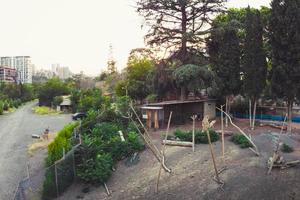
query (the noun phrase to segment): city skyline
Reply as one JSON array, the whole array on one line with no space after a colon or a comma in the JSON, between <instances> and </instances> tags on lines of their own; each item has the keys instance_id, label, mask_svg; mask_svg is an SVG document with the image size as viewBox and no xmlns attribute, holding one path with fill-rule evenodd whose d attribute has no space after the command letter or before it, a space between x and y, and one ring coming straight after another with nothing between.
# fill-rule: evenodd
<instances>
[{"instance_id":1,"label":"city skyline","mask_svg":"<svg viewBox=\"0 0 300 200\"><path fill-rule=\"evenodd\" d=\"M147 29L141 29L143 22L143 18L136 13L134 8L135 0L114 0L102 2L95 0L82 1L66 0L55 0L49 1L29 0L25 1L19 0L0 0L2 6L6 7L0 14L0 22L5 29L1 33L0 41L1 47L0 52L0 56L30 56L34 65L38 68L51 69L52 64L59 63L65 66L69 66L70 70L75 73L82 71L88 75L97 76L102 70L106 70L106 63L109 57L109 45L112 44L113 48L113 55L116 62L117 69L119 70L125 67L130 50L134 48L144 47L144 36ZM248 4L253 7L258 7L262 5L268 6L271 0L246 0L237 2L232 0L227 3L227 7L246 7Z\"/></svg>"}]
</instances>

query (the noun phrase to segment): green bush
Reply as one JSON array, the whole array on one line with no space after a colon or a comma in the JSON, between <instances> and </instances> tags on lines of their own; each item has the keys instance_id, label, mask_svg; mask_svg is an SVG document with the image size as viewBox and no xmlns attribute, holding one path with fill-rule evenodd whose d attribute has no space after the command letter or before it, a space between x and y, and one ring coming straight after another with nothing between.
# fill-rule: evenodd
<instances>
[{"instance_id":1,"label":"green bush","mask_svg":"<svg viewBox=\"0 0 300 200\"><path fill-rule=\"evenodd\" d=\"M127 136L127 140L129 144L131 150L134 151L139 151L144 150L145 146L136 132L130 131L132 132L129 132Z\"/></svg>"},{"instance_id":2,"label":"green bush","mask_svg":"<svg viewBox=\"0 0 300 200\"><path fill-rule=\"evenodd\" d=\"M56 184L55 179L55 174L54 167L53 167L50 169L46 170L45 177L43 184L42 199L45 200L55 199L57 196Z\"/></svg>"},{"instance_id":3,"label":"green bush","mask_svg":"<svg viewBox=\"0 0 300 200\"><path fill-rule=\"evenodd\" d=\"M70 143L70 139L73 129L79 124L77 123L72 123L65 125L64 128L59 131L53 142L48 145L48 154L46 160L46 165L48 166L52 165L55 161L60 159L63 155L63 150L64 148L66 152L70 149L71 145Z\"/></svg>"},{"instance_id":4,"label":"green bush","mask_svg":"<svg viewBox=\"0 0 300 200\"><path fill-rule=\"evenodd\" d=\"M207 133L201 130L197 130L196 132L195 130L195 143L199 143L208 144L208 142ZM212 129L207 130L209 131L209 135L210 135L211 142L215 142L219 140L219 134L215 131Z\"/></svg>"},{"instance_id":5,"label":"green bush","mask_svg":"<svg viewBox=\"0 0 300 200\"><path fill-rule=\"evenodd\" d=\"M282 148L281 146L281 151L285 153L290 153L294 151L293 147L292 147L287 144L283 143Z\"/></svg>"},{"instance_id":6,"label":"green bush","mask_svg":"<svg viewBox=\"0 0 300 200\"><path fill-rule=\"evenodd\" d=\"M174 136L180 140L185 141L192 141L192 132L188 132L180 129L176 129L174 133Z\"/></svg>"},{"instance_id":7,"label":"green bush","mask_svg":"<svg viewBox=\"0 0 300 200\"><path fill-rule=\"evenodd\" d=\"M252 145L247 139L244 135L238 134L233 134L232 138L231 136L231 141L236 144L240 146L241 148L245 148L252 147Z\"/></svg>"},{"instance_id":8,"label":"green bush","mask_svg":"<svg viewBox=\"0 0 300 200\"><path fill-rule=\"evenodd\" d=\"M3 107L3 103L4 102L0 101L0 115L2 115L4 110Z\"/></svg>"},{"instance_id":9,"label":"green bush","mask_svg":"<svg viewBox=\"0 0 300 200\"><path fill-rule=\"evenodd\" d=\"M3 109L4 111L8 111L9 107L10 107L8 101L4 101L3 105Z\"/></svg>"},{"instance_id":10,"label":"green bush","mask_svg":"<svg viewBox=\"0 0 300 200\"><path fill-rule=\"evenodd\" d=\"M78 167L78 173L77 173L80 178L88 182L97 183L102 183L106 182L111 175L112 171L113 160L111 155L107 153L102 153L104 154L97 154L97 156L93 159L88 159L81 163Z\"/></svg>"},{"instance_id":11,"label":"green bush","mask_svg":"<svg viewBox=\"0 0 300 200\"><path fill-rule=\"evenodd\" d=\"M96 124L91 133L94 136L96 136L102 139L103 140L108 140L113 137L117 135L118 135L119 128L118 127L116 124L109 122L102 122L104 123L100 123Z\"/></svg>"},{"instance_id":12,"label":"green bush","mask_svg":"<svg viewBox=\"0 0 300 200\"><path fill-rule=\"evenodd\" d=\"M192 141L192 131L185 131L178 129L176 129L174 133L174 136L179 139L183 141ZM201 130L196 130L195 133L195 142L196 144L199 143L207 144L208 142L207 133ZM211 137L211 142L214 142L219 140L219 134L214 131L213 129L209 129L210 139ZM168 138L172 138L171 136Z\"/></svg>"}]
</instances>

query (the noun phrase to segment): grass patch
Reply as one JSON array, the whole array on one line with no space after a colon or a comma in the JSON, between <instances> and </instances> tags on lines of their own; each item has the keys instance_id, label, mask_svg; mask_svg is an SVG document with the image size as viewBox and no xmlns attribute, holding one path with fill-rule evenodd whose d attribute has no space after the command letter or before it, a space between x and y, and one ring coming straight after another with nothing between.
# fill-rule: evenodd
<instances>
[{"instance_id":1,"label":"grass patch","mask_svg":"<svg viewBox=\"0 0 300 200\"><path fill-rule=\"evenodd\" d=\"M281 151L285 153L290 153L294 151L293 147L292 147L287 144L283 143L282 148L281 146Z\"/></svg>"},{"instance_id":2,"label":"grass patch","mask_svg":"<svg viewBox=\"0 0 300 200\"><path fill-rule=\"evenodd\" d=\"M36 106L32 108L32 109L34 113L43 115L44 114L59 114L60 112L56 110L46 106Z\"/></svg>"},{"instance_id":3,"label":"grass patch","mask_svg":"<svg viewBox=\"0 0 300 200\"><path fill-rule=\"evenodd\" d=\"M241 148L245 148L252 147L252 145L247 139L244 135L240 134L233 134L232 138L231 136L231 141L236 144L240 146Z\"/></svg>"},{"instance_id":4,"label":"grass patch","mask_svg":"<svg viewBox=\"0 0 300 200\"><path fill-rule=\"evenodd\" d=\"M51 135L49 132L48 136L48 140L45 140L41 138L42 139L35 139L35 141L31 144L30 144L26 147L29 149L27 149L29 154L32 155L33 153L33 151L35 151L39 149L46 149L51 142L54 141L55 136L56 138L56 133L52 133Z\"/></svg>"}]
</instances>

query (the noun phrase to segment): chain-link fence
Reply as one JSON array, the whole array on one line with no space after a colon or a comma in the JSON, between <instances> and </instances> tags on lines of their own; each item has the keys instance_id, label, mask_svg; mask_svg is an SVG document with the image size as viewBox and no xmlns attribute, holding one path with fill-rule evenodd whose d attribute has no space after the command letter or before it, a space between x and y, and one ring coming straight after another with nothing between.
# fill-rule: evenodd
<instances>
[{"instance_id":1,"label":"chain-link fence","mask_svg":"<svg viewBox=\"0 0 300 200\"><path fill-rule=\"evenodd\" d=\"M75 150L79 147L81 143L79 131L81 129L78 127L73 130L72 137L70 138L72 147L66 154L64 149L63 152L63 157L52 165L46 168L30 173L30 171L27 167L27 177L20 181L14 195L14 200L37 199L41 198L45 200L55 198L62 194L73 182L76 176L75 159Z\"/></svg>"}]
</instances>

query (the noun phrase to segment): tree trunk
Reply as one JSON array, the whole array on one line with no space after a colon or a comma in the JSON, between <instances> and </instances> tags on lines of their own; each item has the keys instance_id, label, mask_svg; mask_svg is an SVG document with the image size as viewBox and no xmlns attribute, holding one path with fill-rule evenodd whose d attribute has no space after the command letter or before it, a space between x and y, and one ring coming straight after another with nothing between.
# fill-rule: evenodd
<instances>
[{"instance_id":1,"label":"tree trunk","mask_svg":"<svg viewBox=\"0 0 300 200\"><path fill-rule=\"evenodd\" d=\"M183 85L181 88L181 93L180 100L183 101L185 100L186 93L186 89Z\"/></svg>"},{"instance_id":2,"label":"tree trunk","mask_svg":"<svg viewBox=\"0 0 300 200\"><path fill-rule=\"evenodd\" d=\"M289 100L288 101L288 128L287 129L289 134L291 134L292 130L292 113L293 101Z\"/></svg>"},{"instance_id":3,"label":"tree trunk","mask_svg":"<svg viewBox=\"0 0 300 200\"><path fill-rule=\"evenodd\" d=\"M181 43L181 60L184 64L185 58L186 60L187 48L187 18L186 7L184 6L182 6L181 9L182 18L181 19L182 36Z\"/></svg>"},{"instance_id":4,"label":"tree trunk","mask_svg":"<svg viewBox=\"0 0 300 200\"><path fill-rule=\"evenodd\" d=\"M256 116L255 118L256 114L257 101L258 100L254 99L253 113L252 120L253 120L252 125L252 130L254 130L255 126L255 122Z\"/></svg>"},{"instance_id":5,"label":"tree trunk","mask_svg":"<svg viewBox=\"0 0 300 200\"><path fill-rule=\"evenodd\" d=\"M251 126L251 121L252 123L251 118L251 98L249 98L249 118L250 128Z\"/></svg>"}]
</instances>

